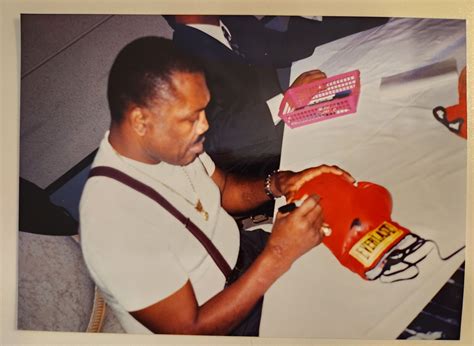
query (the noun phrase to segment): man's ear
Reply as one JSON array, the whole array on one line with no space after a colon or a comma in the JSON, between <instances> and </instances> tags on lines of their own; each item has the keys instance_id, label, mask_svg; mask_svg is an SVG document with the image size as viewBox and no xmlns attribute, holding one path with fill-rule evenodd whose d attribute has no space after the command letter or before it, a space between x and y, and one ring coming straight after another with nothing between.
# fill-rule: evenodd
<instances>
[{"instance_id":1,"label":"man's ear","mask_svg":"<svg viewBox=\"0 0 474 346\"><path fill-rule=\"evenodd\" d=\"M144 136L146 132L148 119L148 115L146 111L143 109L139 107L134 107L130 109L128 118L130 122L131 127L137 135L142 136Z\"/></svg>"}]
</instances>

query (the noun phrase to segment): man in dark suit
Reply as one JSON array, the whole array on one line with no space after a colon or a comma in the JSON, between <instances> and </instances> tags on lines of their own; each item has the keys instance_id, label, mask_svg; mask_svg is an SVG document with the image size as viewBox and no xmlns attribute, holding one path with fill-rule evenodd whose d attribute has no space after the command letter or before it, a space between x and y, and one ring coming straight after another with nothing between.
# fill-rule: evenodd
<instances>
[{"instance_id":1,"label":"man in dark suit","mask_svg":"<svg viewBox=\"0 0 474 346\"><path fill-rule=\"evenodd\" d=\"M279 167L284 122L279 122L278 111L283 92L276 72L277 68L290 66L292 61L309 56L313 51L315 46L380 23L382 21L351 27L345 18L338 27L338 20L329 20L311 25L312 21L307 19L291 17L286 33L266 28L255 16L214 16L186 15L186 16L165 16L174 30L173 39L177 46L201 60L205 69L207 83L211 94L211 101L206 110L210 128L206 136L205 148L216 163L226 171L253 176L263 176ZM326 77L320 70L312 70L302 75L293 83L291 87ZM303 29L310 34L301 35ZM326 26L330 32L323 34Z\"/></svg>"}]
</instances>

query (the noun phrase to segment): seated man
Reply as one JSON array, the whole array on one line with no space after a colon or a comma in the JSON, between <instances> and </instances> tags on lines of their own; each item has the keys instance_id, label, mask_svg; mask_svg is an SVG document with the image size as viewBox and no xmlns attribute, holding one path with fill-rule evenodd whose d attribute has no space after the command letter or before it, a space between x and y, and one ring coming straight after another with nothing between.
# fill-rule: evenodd
<instances>
[{"instance_id":1,"label":"seated man","mask_svg":"<svg viewBox=\"0 0 474 346\"><path fill-rule=\"evenodd\" d=\"M91 176L86 184L80 203L81 240L84 258L91 275L127 332L136 333L206 334L211 335L258 335L261 304L265 292L298 258L322 241L323 214L316 197L311 195L295 212L277 215L271 234L256 231L239 234L237 226L228 213L252 208L272 198L284 195L289 197L307 180L325 172L332 172L353 181L351 177L336 167L322 166L300 172L280 171L264 179L238 178L219 169L204 151L205 134L208 128L205 110L211 99L202 68L194 59L176 49L170 40L147 36L130 43L119 53L111 69L108 84L108 98L112 121L94 161ZM260 242L260 249L248 239L247 234Z\"/></svg>"},{"instance_id":2,"label":"seated man","mask_svg":"<svg viewBox=\"0 0 474 346\"><path fill-rule=\"evenodd\" d=\"M278 110L282 96L282 92L276 71L276 66L283 63L283 56L279 54L278 64L274 61L277 56L273 52L282 45L277 31L265 29L254 16L221 16L184 15L165 17L174 29L173 40L177 46L200 60L204 67L207 82L212 98L206 110L210 126L205 144L206 151L218 166L227 172L237 172L245 175L262 177L279 167L284 123L275 124L278 120ZM300 85L303 77L305 82L326 77L320 70L314 70L298 79L292 86ZM287 58L284 63L290 64Z\"/></svg>"},{"instance_id":3,"label":"seated man","mask_svg":"<svg viewBox=\"0 0 474 346\"><path fill-rule=\"evenodd\" d=\"M361 18L325 17L322 22L309 20L299 17L290 17L287 32L280 32L266 28L263 24L253 16L223 16L179 15L165 17L174 29L173 40L181 49L200 59L204 67L206 78L211 95L211 101L205 110L210 126L205 144L206 151L218 166L226 171L255 176L264 176L279 166L284 123L279 121L278 113L283 91L275 69L290 66L293 61L309 56L316 46L384 23L387 18ZM326 77L321 71L315 70L304 74L294 82L292 86L300 85L303 77L305 82Z\"/></svg>"}]
</instances>

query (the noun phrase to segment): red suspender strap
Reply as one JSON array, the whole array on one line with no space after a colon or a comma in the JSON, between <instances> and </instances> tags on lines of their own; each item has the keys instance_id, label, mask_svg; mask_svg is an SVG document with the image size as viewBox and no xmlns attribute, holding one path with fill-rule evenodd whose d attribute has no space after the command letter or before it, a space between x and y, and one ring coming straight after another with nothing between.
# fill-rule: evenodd
<instances>
[{"instance_id":1,"label":"red suspender strap","mask_svg":"<svg viewBox=\"0 0 474 346\"><path fill-rule=\"evenodd\" d=\"M89 174L89 178L96 176L105 176L116 180L147 196L159 204L185 225L185 226L197 239L204 247L227 279L231 273L232 270L222 255L210 240L191 220L184 215L155 190L149 186L112 167L102 166L97 166L99 167L92 168Z\"/></svg>"}]
</instances>

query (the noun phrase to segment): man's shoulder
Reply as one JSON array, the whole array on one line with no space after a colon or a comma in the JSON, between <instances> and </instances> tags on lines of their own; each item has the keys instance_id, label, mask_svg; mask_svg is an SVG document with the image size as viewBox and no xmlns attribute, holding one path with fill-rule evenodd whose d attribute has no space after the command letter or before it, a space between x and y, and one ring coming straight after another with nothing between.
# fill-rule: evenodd
<instances>
[{"instance_id":1,"label":"man's shoulder","mask_svg":"<svg viewBox=\"0 0 474 346\"><path fill-rule=\"evenodd\" d=\"M113 206L117 207L122 204L122 200L125 200L130 197L130 188L118 181L105 176L95 176L91 177L88 177L82 193L80 204L81 208L85 206L91 207L90 209L102 209ZM93 162L91 166L91 170L98 167L108 167L122 171L118 157L113 151L110 145L103 140L101 143Z\"/></svg>"},{"instance_id":2,"label":"man's shoulder","mask_svg":"<svg viewBox=\"0 0 474 346\"><path fill-rule=\"evenodd\" d=\"M130 229L140 228L141 229L157 229L161 227L167 229L174 227L179 224L178 220L163 208L159 208L154 200L150 198L146 195L137 191L133 188L117 180L104 176L95 176L88 179L83 191L80 202L80 214L81 226L87 234L96 232L103 233L108 233L104 230L112 228L116 234L127 234Z\"/></svg>"}]
</instances>

